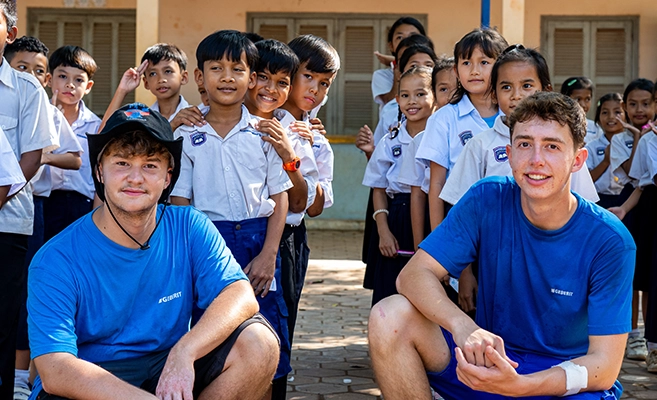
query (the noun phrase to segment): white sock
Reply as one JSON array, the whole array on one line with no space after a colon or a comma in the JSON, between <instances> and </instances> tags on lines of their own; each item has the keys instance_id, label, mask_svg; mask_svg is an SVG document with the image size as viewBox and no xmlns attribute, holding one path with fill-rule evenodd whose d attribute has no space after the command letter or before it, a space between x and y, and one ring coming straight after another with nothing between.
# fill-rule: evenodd
<instances>
[{"instance_id":1,"label":"white sock","mask_svg":"<svg viewBox=\"0 0 657 400\"><path fill-rule=\"evenodd\" d=\"M650 352L653 350L657 350L657 343L652 342L648 342L647 345L649 353Z\"/></svg>"},{"instance_id":2,"label":"white sock","mask_svg":"<svg viewBox=\"0 0 657 400\"><path fill-rule=\"evenodd\" d=\"M14 386L17 387L21 387L29 389L29 381L28 383L29 375L29 370L25 370L15 369L15 381Z\"/></svg>"},{"instance_id":3,"label":"white sock","mask_svg":"<svg viewBox=\"0 0 657 400\"><path fill-rule=\"evenodd\" d=\"M640 332L638 328L634 329L632 329L629 334L629 338L638 337L640 336Z\"/></svg>"}]
</instances>

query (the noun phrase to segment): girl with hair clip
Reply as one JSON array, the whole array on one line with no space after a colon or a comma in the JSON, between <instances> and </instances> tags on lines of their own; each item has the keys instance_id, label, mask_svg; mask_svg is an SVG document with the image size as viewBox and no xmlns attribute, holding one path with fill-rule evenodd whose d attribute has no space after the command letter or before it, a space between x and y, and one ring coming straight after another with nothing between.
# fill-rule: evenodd
<instances>
[{"instance_id":1,"label":"girl with hair clip","mask_svg":"<svg viewBox=\"0 0 657 400\"><path fill-rule=\"evenodd\" d=\"M379 250L376 255L369 258L367 267L371 275L373 292L372 306L385 297L397 293L395 285L397 276L408 260L414 249L410 213L410 186L400 183L398 178L402 160L409 145L415 136L424 130L427 120L434 110L434 98L432 86L432 70L419 65L406 71L401 75L397 100L406 118L399 128L384 136L374 151L368 164L363 181L363 185L371 187L373 192L374 211L371 216L376 223L379 238L377 243L371 243L369 247L375 247Z\"/></svg>"},{"instance_id":2,"label":"girl with hair clip","mask_svg":"<svg viewBox=\"0 0 657 400\"><path fill-rule=\"evenodd\" d=\"M577 101L587 115L589 111L593 94L594 87L592 82L589 78L581 76L582 77L570 77L564 81L561 87L561 93ZM588 143L600 137L603 133L599 126L593 120L587 119L587 133L585 139L585 143Z\"/></svg>"},{"instance_id":3,"label":"girl with hair clip","mask_svg":"<svg viewBox=\"0 0 657 400\"><path fill-rule=\"evenodd\" d=\"M493 100L500 107L500 114L496 119L492 128L485 130L467 142L453 168L439 197L449 204L456 204L474 183L488 176L512 176L512 171L508 161L506 146L510 143L510 130L507 124L507 118L522 100L539 91L552 91L549 69L545 58L535 49L527 49L521 45L512 45L503 51L492 67L489 90ZM467 273L459 282L458 304L466 312L473 311L476 303L475 298L478 283ZM593 183L586 169L581 169L573 175L572 189L585 198L594 201L598 200Z\"/></svg>"},{"instance_id":4,"label":"girl with hair clip","mask_svg":"<svg viewBox=\"0 0 657 400\"><path fill-rule=\"evenodd\" d=\"M498 107L493 101L488 89L492 67L496 59L508 45L505 39L495 30L487 28L483 29L478 28L467 34L455 45L454 53L458 83L457 89L449 105L442 108L429 119L424 137L416 155L417 159L430 164L429 208L432 231L443 221L446 211L444 203L439 197L446 180L448 172L452 169L465 144L477 134L492 127L498 112Z\"/></svg>"},{"instance_id":5,"label":"girl with hair clip","mask_svg":"<svg viewBox=\"0 0 657 400\"><path fill-rule=\"evenodd\" d=\"M656 241L657 211L654 206L657 201L657 189L651 169L651 162L648 152L653 142L657 141L657 129L654 122L655 116L655 85L649 80L640 78L633 81L628 85L623 94L624 106L630 124L624 125L629 132L613 136L612 143L611 167L617 176L627 173L628 179L639 181L635 189L626 201L619 207L613 207L609 209L622 220L626 219L629 212L635 209L631 222L631 231L637 247L634 279L633 283L632 330L629 334L626 349L626 358L646 361L648 372L657 372L657 316L654 311L657 307L657 297L647 295L652 290L656 290L657 275L653 272L657 263ZM639 298L641 298L641 309L646 328L645 338L641 337L638 327ZM613 154L618 148L617 157Z\"/></svg>"}]
</instances>

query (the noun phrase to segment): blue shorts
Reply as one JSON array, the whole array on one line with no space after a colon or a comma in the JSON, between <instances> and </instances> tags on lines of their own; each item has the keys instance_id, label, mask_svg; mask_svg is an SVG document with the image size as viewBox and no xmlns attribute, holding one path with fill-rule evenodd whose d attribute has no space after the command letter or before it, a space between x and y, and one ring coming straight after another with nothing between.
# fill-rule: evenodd
<instances>
[{"instance_id":1,"label":"blue shorts","mask_svg":"<svg viewBox=\"0 0 657 400\"><path fill-rule=\"evenodd\" d=\"M266 236L268 218L255 218L242 221L213 221L236 260L243 269L261 252ZM291 370L290 358L291 352L287 319L288 312L283 293L281 271L281 260L278 254L276 260L275 278L277 291L270 291L263 299L260 295L256 296L260 307L259 311L270 323L279 337L281 350L279 363L274 378L279 378L288 374Z\"/></svg>"},{"instance_id":2,"label":"blue shorts","mask_svg":"<svg viewBox=\"0 0 657 400\"><path fill-rule=\"evenodd\" d=\"M450 332L443 329L443 335L450 350L451 358L447 367L441 372L427 372L430 386L446 400L457 400L461 399L476 400L493 400L512 399L509 397L477 391L468 387L458 379L456 372L457 362L455 356L456 345ZM551 368L565 360L529 353L524 353L511 350L507 348L506 353L508 357L520 364L516 371L520 374L528 374ZM587 400L613 400L620 399L623 390L620 382L616 381L613 387L609 390L592 392L584 392L569 396L568 399ZM541 400L560 399L564 397L556 396L536 396L534 397L522 397L528 399Z\"/></svg>"}]
</instances>

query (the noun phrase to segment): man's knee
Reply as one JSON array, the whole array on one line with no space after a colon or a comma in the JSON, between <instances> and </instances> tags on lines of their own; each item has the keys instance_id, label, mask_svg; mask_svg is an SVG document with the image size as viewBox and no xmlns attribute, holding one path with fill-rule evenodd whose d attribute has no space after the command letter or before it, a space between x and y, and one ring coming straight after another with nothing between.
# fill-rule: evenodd
<instances>
[{"instance_id":1,"label":"man's knee","mask_svg":"<svg viewBox=\"0 0 657 400\"><path fill-rule=\"evenodd\" d=\"M380 301L372 307L369 318L368 333L369 331L370 341L380 339L394 337L399 337L402 335L396 335L409 326L419 313L411 303L403 295L392 295Z\"/></svg>"},{"instance_id":2,"label":"man's knee","mask_svg":"<svg viewBox=\"0 0 657 400\"><path fill-rule=\"evenodd\" d=\"M267 371L271 370L272 376L278 363L280 347L277 337L271 329L260 323L253 323L245 328L240 334L235 343L233 350L238 354L235 354L236 358L231 357L231 353L228 358L233 358L233 362L238 360L252 362L253 364L262 366Z\"/></svg>"}]
</instances>

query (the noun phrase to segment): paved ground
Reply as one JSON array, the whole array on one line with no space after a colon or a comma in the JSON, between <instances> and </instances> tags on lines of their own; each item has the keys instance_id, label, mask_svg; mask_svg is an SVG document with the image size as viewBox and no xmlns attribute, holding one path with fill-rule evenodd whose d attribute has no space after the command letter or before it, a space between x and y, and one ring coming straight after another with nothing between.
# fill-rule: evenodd
<instances>
[{"instance_id":1,"label":"paved ground","mask_svg":"<svg viewBox=\"0 0 657 400\"><path fill-rule=\"evenodd\" d=\"M337 399L352 400L381 399L380 393L373 379L366 338L371 292L362 288L364 265L359 261L362 238L362 232L313 231L309 233L311 260L299 314L293 347L292 360L293 370L288 387L288 399L301 400L320 400ZM623 399L657 399L657 375L645 373L645 363L625 361L619 376L625 388Z\"/></svg>"}]
</instances>

